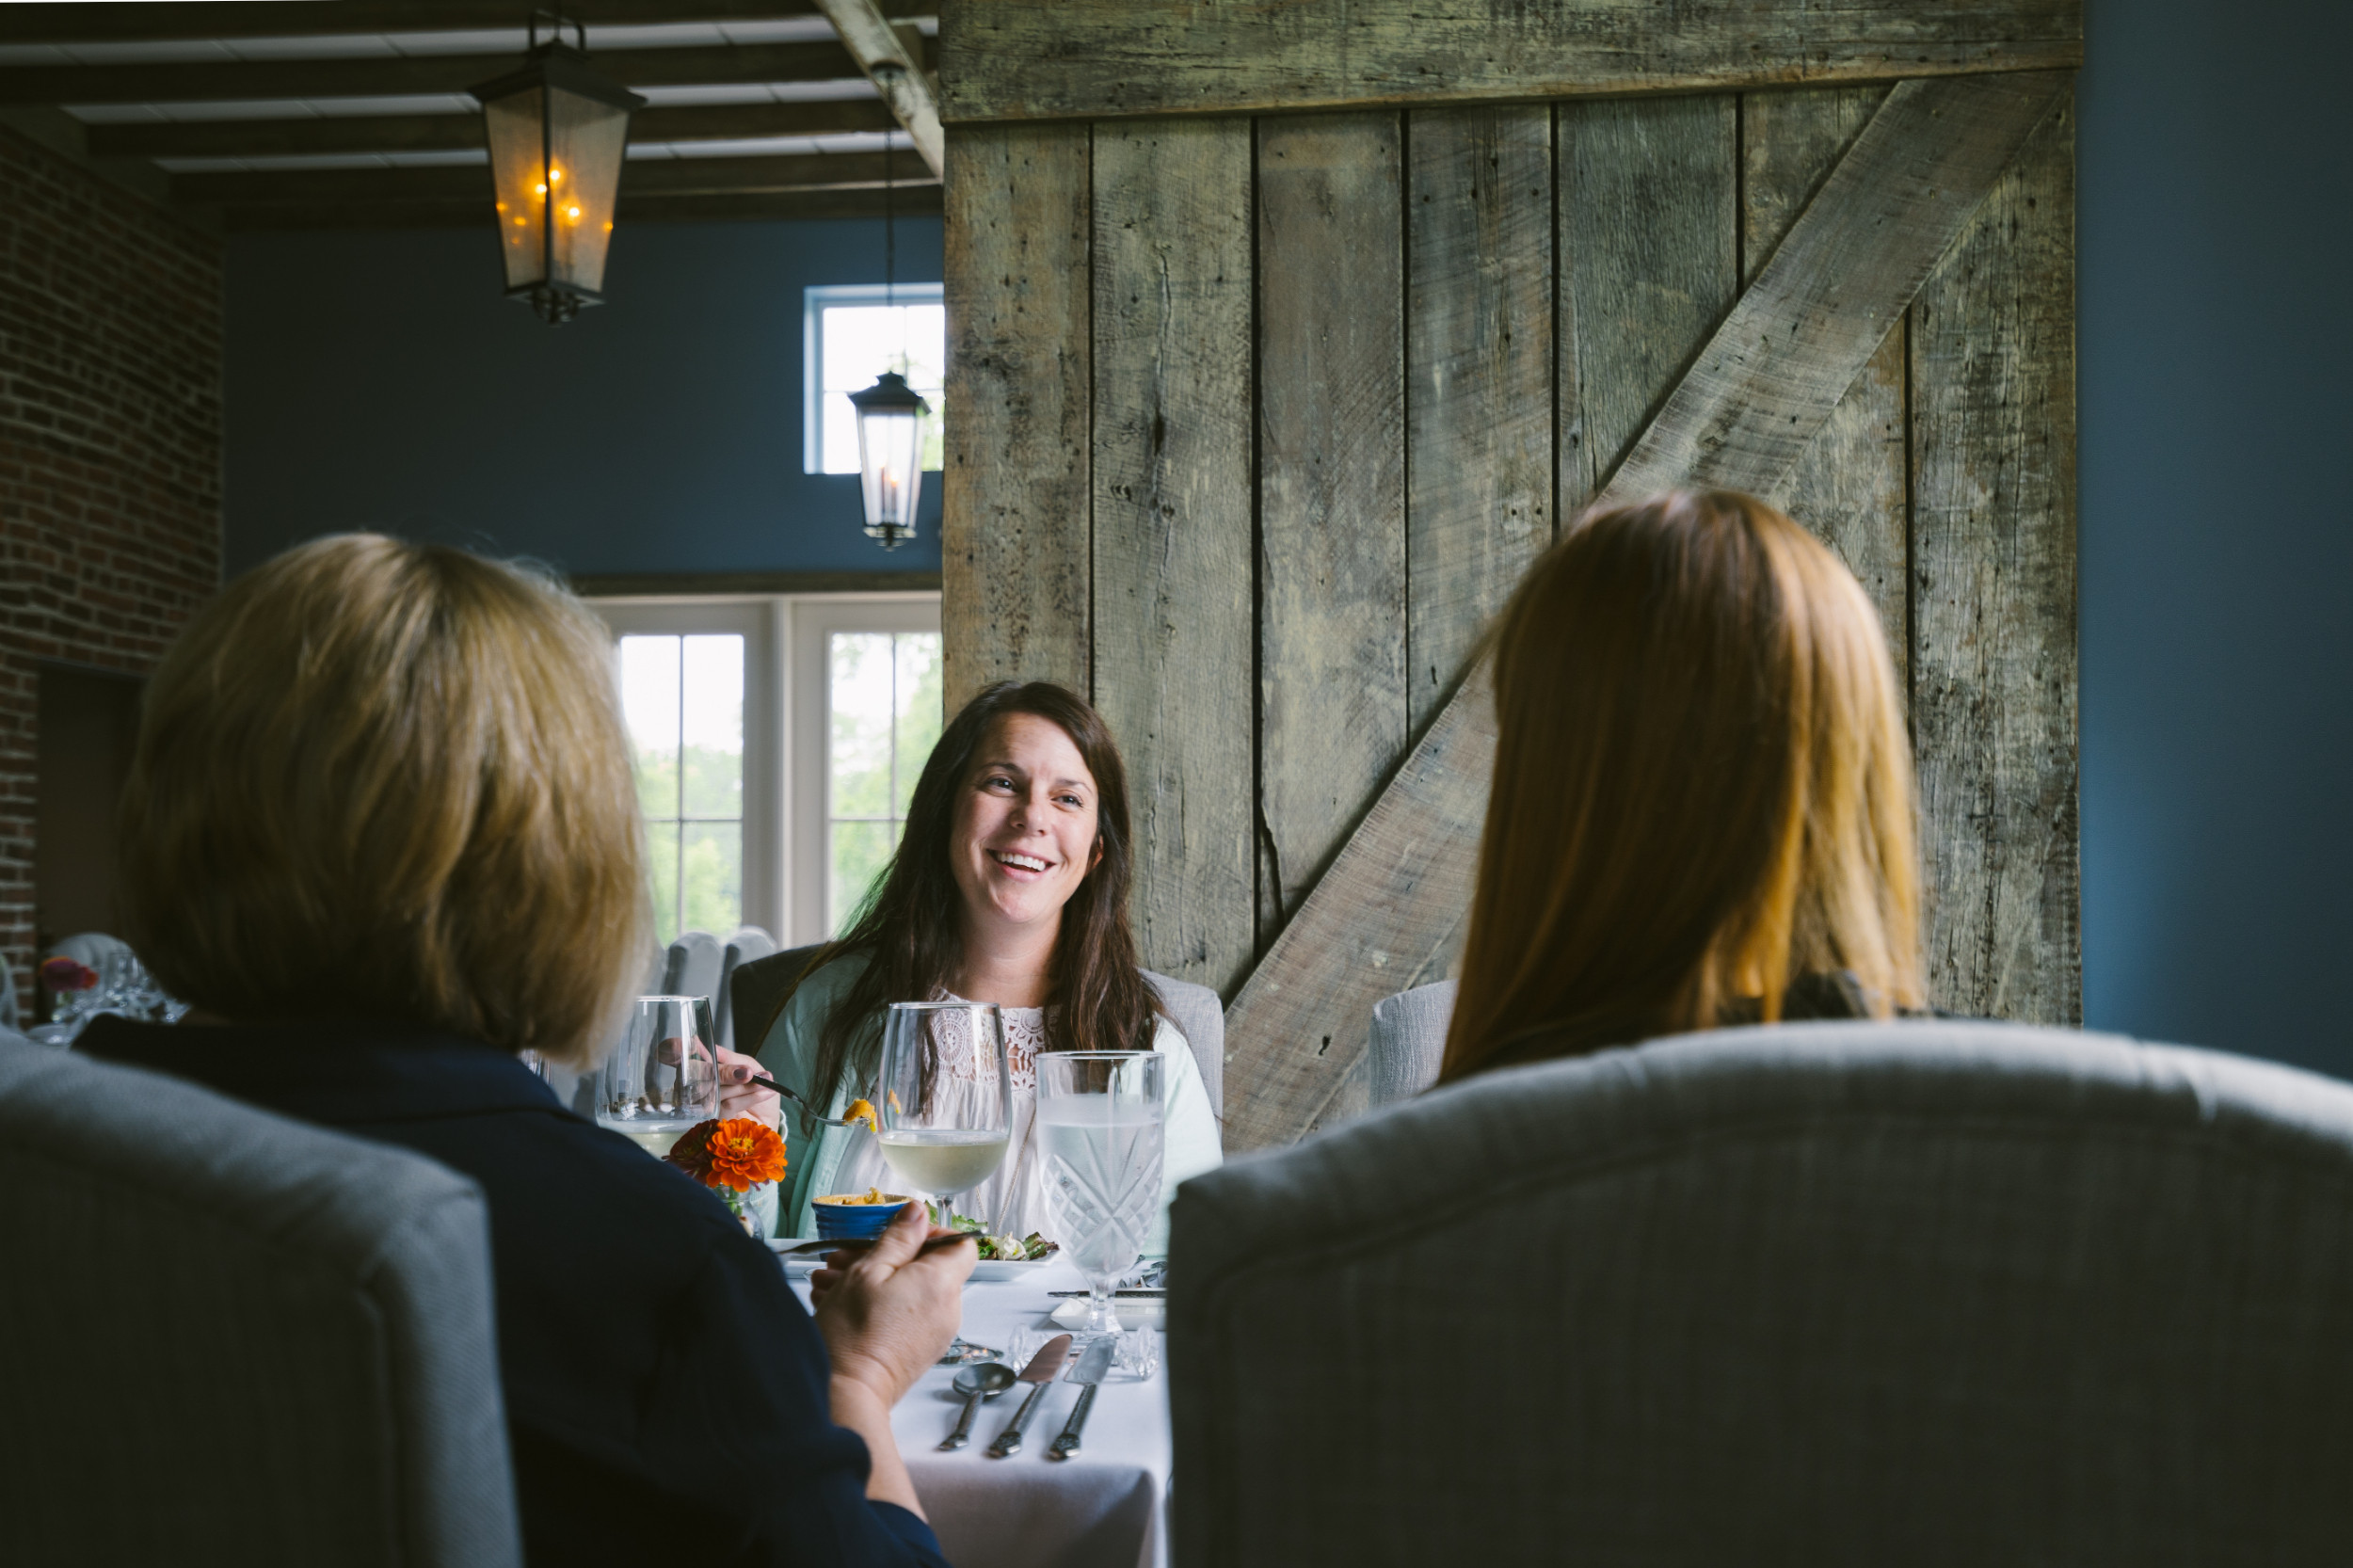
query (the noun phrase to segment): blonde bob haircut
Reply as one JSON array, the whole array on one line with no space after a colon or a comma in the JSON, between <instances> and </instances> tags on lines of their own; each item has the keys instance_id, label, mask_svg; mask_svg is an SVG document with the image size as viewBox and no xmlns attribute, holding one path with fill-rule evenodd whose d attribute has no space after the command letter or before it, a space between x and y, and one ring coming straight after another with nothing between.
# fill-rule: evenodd
<instances>
[{"instance_id":1,"label":"blonde bob haircut","mask_svg":"<svg viewBox=\"0 0 2353 1568\"><path fill-rule=\"evenodd\" d=\"M170 992L237 1022L365 1017L408 1022L570 1064L591 1062L643 969L650 919L630 757L601 625L564 589L522 570L449 548L352 534L298 546L232 584L186 626L150 682L121 813L124 934Z\"/></svg>"},{"instance_id":2,"label":"blonde bob haircut","mask_svg":"<svg viewBox=\"0 0 2353 1568\"><path fill-rule=\"evenodd\" d=\"M1499 618L1493 639L1498 748L1460 981L1441 1076L1448 1081L1488 1068L1741 1020L1777 1022L1788 989L1802 977L1851 972L1875 1016L1922 1003L1913 776L1892 664L1875 612L1857 581L1826 548L1771 505L1738 492L1682 489L1588 515L1532 568Z\"/></svg>"}]
</instances>

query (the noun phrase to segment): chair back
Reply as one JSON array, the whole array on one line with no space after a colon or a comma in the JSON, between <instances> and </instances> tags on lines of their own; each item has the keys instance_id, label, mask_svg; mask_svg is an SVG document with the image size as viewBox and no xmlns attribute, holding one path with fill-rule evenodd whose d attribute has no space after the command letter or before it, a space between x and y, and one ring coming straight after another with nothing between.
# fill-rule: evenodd
<instances>
[{"instance_id":1,"label":"chair back","mask_svg":"<svg viewBox=\"0 0 2353 1568\"><path fill-rule=\"evenodd\" d=\"M771 956L777 951L776 942L763 928L744 925L732 934L725 944L717 986L713 996L715 1031L721 1047L736 1050L731 977L742 964Z\"/></svg>"},{"instance_id":2,"label":"chair back","mask_svg":"<svg viewBox=\"0 0 2353 1568\"><path fill-rule=\"evenodd\" d=\"M1446 980L1393 995L1375 1004L1369 1033L1368 1064L1370 1105L1376 1107L1408 1099L1430 1088L1437 1080L1456 991L1456 981Z\"/></svg>"},{"instance_id":3,"label":"chair back","mask_svg":"<svg viewBox=\"0 0 2353 1568\"><path fill-rule=\"evenodd\" d=\"M713 999L714 1006L724 964L724 948L719 938L710 932L691 930L682 933L669 944L663 978L662 994Z\"/></svg>"},{"instance_id":4,"label":"chair back","mask_svg":"<svg viewBox=\"0 0 2353 1568\"><path fill-rule=\"evenodd\" d=\"M2353 1086L2237 1057L2050 1029L1929 1021L1809 1024L1714 1032L1478 1077L1186 1183L1174 1205L1169 1348L1175 1444L1174 1548L1185 1568L1327 1562L2314 1563L2343 1560L2353 1517Z\"/></svg>"},{"instance_id":5,"label":"chair back","mask_svg":"<svg viewBox=\"0 0 2353 1568\"><path fill-rule=\"evenodd\" d=\"M1209 987L1148 971L1141 971L1191 1048L1214 1114L1223 1119L1224 1018L1222 1002L1217 993Z\"/></svg>"},{"instance_id":6,"label":"chair back","mask_svg":"<svg viewBox=\"0 0 2353 1568\"><path fill-rule=\"evenodd\" d=\"M745 1032L736 1048L757 1058L783 1000L827 944L818 942L739 964L730 976L730 1014Z\"/></svg>"},{"instance_id":7,"label":"chair back","mask_svg":"<svg viewBox=\"0 0 2353 1568\"><path fill-rule=\"evenodd\" d=\"M0 1045L0 1331L9 1368L0 1382L0 1558L19 1563L236 1563L260 1568L513 1568L521 1560L497 1364L485 1202L474 1183L423 1157L267 1114L172 1079L39 1048Z\"/></svg>"}]
</instances>

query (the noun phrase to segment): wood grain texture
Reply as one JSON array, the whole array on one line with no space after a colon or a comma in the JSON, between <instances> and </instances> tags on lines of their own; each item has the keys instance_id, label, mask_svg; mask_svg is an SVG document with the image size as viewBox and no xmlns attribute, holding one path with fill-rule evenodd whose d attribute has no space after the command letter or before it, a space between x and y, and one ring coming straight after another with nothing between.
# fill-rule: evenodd
<instances>
[{"instance_id":1,"label":"wood grain texture","mask_svg":"<svg viewBox=\"0 0 2353 1568\"><path fill-rule=\"evenodd\" d=\"M1678 386L1612 482L1613 493L1638 497L1698 475L1741 489L1769 489L1797 461L2025 140L2067 84L2062 72L1905 81L1895 88Z\"/></svg>"},{"instance_id":2,"label":"wood grain texture","mask_svg":"<svg viewBox=\"0 0 2353 1568\"><path fill-rule=\"evenodd\" d=\"M1238 118L1104 124L1094 131L1094 457L1096 702L1119 742L1126 765L1134 837L1132 922L1145 967L1231 994L1254 958L1253 723L1251 124Z\"/></svg>"},{"instance_id":3,"label":"wood grain texture","mask_svg":"<svg viewBox=\"0 0 2353 1568\"><path fill-rule=\"evenodd\" d=\"M1928 963L1932 1000L1956 1012L2032 1021L2075 1024L2081 1015L2076 724L2073 106L2063 101L2010 169L1913 307L1913 710L1932 898Z\"/></svg>"},{"instance_id":4,"label":"wood grain texture","mask_svg":"<svg viewBox=\"0 0 2353 1568\"><path fill-rule=\"evenodd\" d=\"M1821 537L1857 576L1878 611L1901 685L1908 664L1908 477L1905 438L1905 325L1898 319L1795 465L1767 497ZM1886 87L1800 89L1749 94L1742 99L1743 282L1752 281L1888 94Z\"/></svg>"},{"instance_id":5,"label":"wood grain texture","mask_svg":"<svg viewBox=\"0 0 2353 1568\"><path fill-rule=\"evenodd\" d=\"M1232 0L1217 5L1171 0L961 0L941 8L942 117L951 121L1247 111L1701 90L2080 65L2083 35L2080 0L1685 0L1673 6L1616 0Z\"/></svg>"},{"instance_id":6,"label":"wood grain texture","mask_svg":"<svg viewBox=\"0 0 2353 1568\"><path fill-rule=\"evenodd\" d=\"M949 327L944 399L943 609L946 703L951 713L984 684L1001 679L1051 680L1087 696L1091 691L1089 471L1089 147L1083 125L963 130L948 138L944 291Z\"/></svg>"},{"instance_id":7,"label":"wood grain texture","mask_svg":"<svg viewBox=\"0 0 2353 1568\"><path fill-rule=\"evenodd\" d=\"M1570 521L1599 490L1738 295L1737 98L1714 97L1562 104L1560 113L1560 476L1562 516Z\"/></svg>"},{"instance_id":8,"label":"wood grain texture","mask_svg":"<svg viewBox=\"0 0 2353 1568\"><path fill-rule=\"evenodd\" d=\"M1553 537L1553 361L1552 110L1535 106L1424 109L1411 115L1407 262L1409 724L1418 733L1452 691L1482 630L1529 565Z\"/></svg>"},{"instance_id":9,"label":"wood grain texture","mask_svg":"<svg viewBox=\"0 0 2353 1568\"><path fill-rule=\"evenodd\" d=\"M1441 977L1428 957L1459 940L1454 925L1466 915L1496 743L1493 695L1485 661L1480 662L1421 738L1317 888L1274 943L1228 1010L1225 1146L1229 1153L1289 1143L1362 1107L1363 1065L1372 1006L1380 998Z\"/></svg>"},{"instance_id":10,"label":"wood grain texture","mask_svg":"<svg viewBox=\"0 0 2353 1568\"><path fill-rule=\"evenodd\" d=\"M911 44L896 31L877 0L813 0L907 134L934 177L941 173L944 161L943 135L936 100L924 69L924 53L920 37Z\"/></svg>"},{"instance_id":11,"label":"wood grain texture","mask_svg":"<svg viewBox=\"0 0 2353 1568\"><path fill-rule=\"evenodd\" d=\"M1375 805L1364 831L1347 844L1228 1010L1228 1034L1236 1088L1229 1092L1228 1146L1239 1149L1293 1141L1346 1089L1362 1052L1372 1003L1395 988L1399 954L1435 951L1464 916L1493 753L1492 718L1483 671L1473 671ZM1887 115L1912 88L1951 84L1899 86L1799 220L1602 493L1630 499L1659 488L1663 476L1640 468L1641 455L1681 446L1693 459L1683 478L1770 493L1830 418L1911 296L1901 268L1866 268L1849 288L1768 287L1793 257L1811 266L1892 244L1884 232L1944 223L1956 235L2000 177L2000 165L1961 164L1982 178L1973 192L1955 193L1946 182L1914 181L1909 201L1890 207L1865 185L1844 200L1829 199L1885 124L1933 163L1945 139L1968 139L1970 115ZM1801 429L1801 439L1697 442L1689 434L1694 418L1719 410L1722 374L1707 375L1707 358L1733 343L1783 343L1804 336L1812 374L1784 377L1774 416ZM1982 440L1958 408L1947 413L1955 441ZM2046 111L2013 91L1997 92L2018 116ZM1564 313L1579 258L1562 248ZM1561 152L1565 206L1571 147L1564 111ZM2073 777L2064 796L2073 845ZM1590 385L1593 373L1577 365L1576 376ZM2004 439L2027 440L2022 424Z\"/></svg>"},{"instance_id":12,"label":"wood grain texture","mask_svg":"<svg viewBox=\"0 0 2353 1568\"><path fill-rule=\"evenodd\" d=\"M1377 114L1272 118L1258 121L1259 504L1259 943L1270 940L1362 816L1407 744L1405 497L1400 116Z\"/></svg>"}]
</instances>

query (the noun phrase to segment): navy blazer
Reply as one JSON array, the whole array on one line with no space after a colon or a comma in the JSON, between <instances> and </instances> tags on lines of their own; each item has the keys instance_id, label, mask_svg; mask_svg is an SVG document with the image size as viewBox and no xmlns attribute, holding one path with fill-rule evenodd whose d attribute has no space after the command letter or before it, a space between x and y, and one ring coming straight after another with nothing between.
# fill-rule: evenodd
<instances>
[{"instance_id":1,"label":"navy blazer","mask_svg":"<svg viewBox=\"0 0 2353 1568\"><path fill-rule=\"evenodd\" d=\"M777 1262L710 1193L681 1173L564 1109L538 1078L507 1053L407 1025L358 1022L170 1028L102 1016L76 1042L89 1055L174 1074L266 1110L416 1151L473 1178L488 1195L502 1382L527 1557L546 1568L614 1565L924 1564L946 1568L932 1530L911 1512L864 1496L870 1459L861 1438L830 1423L827 1352Z\"/></svg>"}]
</instances>

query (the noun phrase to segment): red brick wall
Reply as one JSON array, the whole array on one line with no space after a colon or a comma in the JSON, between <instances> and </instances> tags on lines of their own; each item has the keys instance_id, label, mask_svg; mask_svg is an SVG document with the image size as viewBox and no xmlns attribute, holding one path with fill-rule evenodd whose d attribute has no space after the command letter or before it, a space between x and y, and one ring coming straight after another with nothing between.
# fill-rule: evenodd
<instances>
[{"instance_id":1,"label":"red brick wall","mask_svg":"<svg viewBox=\"0 0 2353 1568\"><path fill-rule=\"evenodd\" d=\"M39 666L47 660L143 675L193 608L219 584L221 552L223 286L220 244L56 153L0 127L0 957L14 968L20 996L27 1004L36 937L34 844Z\"/></svg>"}]
</instances>

